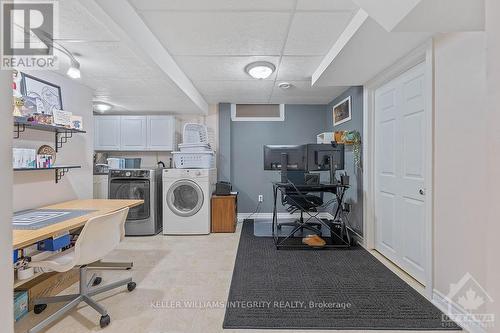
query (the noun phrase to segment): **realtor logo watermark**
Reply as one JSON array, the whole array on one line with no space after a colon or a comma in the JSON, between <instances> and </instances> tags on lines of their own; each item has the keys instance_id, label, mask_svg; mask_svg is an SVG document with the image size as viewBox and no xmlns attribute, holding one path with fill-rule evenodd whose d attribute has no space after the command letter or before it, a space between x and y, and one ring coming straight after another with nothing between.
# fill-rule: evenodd
<instances>
[{"instance_id":1,"label":"realtor logo watermark","mask_svg":"<svg viewBox=\"0 0 500 333\"><path fill-rule=\"evenodd\" d=\"M494 326L495 318L494 314L488 312L488 306L493 302L492 298L470 273L466 273L456 284L451 284L449 292L446 298L448 305L448 315L443 315L443 325L445 326L453 321L461 323L471 324L485 328L492 327Z\"/></svg>"},{"instance_id":2,"label":"realtor logo watermark","mask_svg":"<svg viewBox=\"0 0 500 333\"><path fill-rule=\"evenodd\" d=\"M53 0L25 1L18 0L14 1L0 0L0 14L2 19L1 32L2 41L1 46L1 60L0 69L7 69L29 70L44 69L53 70L58 68L58 63L57 58L54 54L53 42L58 30L58 2Z\"/></svg>"}]
</instances>

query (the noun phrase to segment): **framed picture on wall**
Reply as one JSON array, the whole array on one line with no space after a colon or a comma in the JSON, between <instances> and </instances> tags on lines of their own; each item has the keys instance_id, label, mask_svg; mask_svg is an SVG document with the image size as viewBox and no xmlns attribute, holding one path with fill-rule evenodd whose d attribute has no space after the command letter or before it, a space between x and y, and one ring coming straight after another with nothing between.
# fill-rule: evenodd
<instances>
[{"instance_id":1,"label":"framed picture on wall","mask_svg":"<svg viewBox=\"0 0 500 333\"><path fill-rule=\"evenodd\" d=\"M349 96L333 106L333 127L351 120L351 96Z\"/></svg>"},{"instance_id":2,"label":"framed picture on wall","mask_svg":"<svg viewBox=\"0 0 500 333\"><path fill-rule=\"evenodd\" d=\"M48 115L52 115L54 110L63 110L61 93L61 89L59 86L24 73L22 73L22 81L23 95L30 97L36 100L37 108L37 112Z\"/></svg>"}]
</instances>

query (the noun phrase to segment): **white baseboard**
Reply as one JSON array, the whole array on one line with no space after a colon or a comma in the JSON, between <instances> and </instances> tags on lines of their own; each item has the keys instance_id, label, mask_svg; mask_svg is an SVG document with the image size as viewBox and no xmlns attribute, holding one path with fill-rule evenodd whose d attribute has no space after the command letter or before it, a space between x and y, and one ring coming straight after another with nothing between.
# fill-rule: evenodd
<instances>
[{"instance_id":1,"label":"white baseboard","mask_svg":"<svg viewBox=\"0 0 500 333\"><path fill-rule=\"evenodd\" d=\"M467 313L462 307L455 303L450 303L448 299L445 295L438 291L434 289L432 297L432 303L440 310L446 315L450 315L449 306L451 306L453 313L461 315L465 317ZM457 324L461 326L464 329L471 333L486 333L486 330L480 325L476 323L472 322L461 322L457 320Z\"/></svg>"}]
</instances>

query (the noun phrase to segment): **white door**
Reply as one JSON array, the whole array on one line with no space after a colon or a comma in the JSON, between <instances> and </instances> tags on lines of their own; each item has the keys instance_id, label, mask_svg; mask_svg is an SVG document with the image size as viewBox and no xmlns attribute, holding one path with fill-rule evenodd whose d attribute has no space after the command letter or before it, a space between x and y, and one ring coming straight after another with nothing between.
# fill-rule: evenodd
<instances>
[{"instance_id":1,"label":"white door","mask_svg":"<svg viewBox=\"0 0 500 333\"><path fill-rule=\"evenodd\" d=\"M431 128L427 128L426 117L430 117L430 110L426 110L425 81L425 64L420 64L375 91L375 191L376 195L375 202L376 249L420 282L425 284L426 270L426 205L425 192L426 174L426 136L431 134Z\"/></svg>"},{"instance_id":2,"label":"white door","mask_svg":"<svg viewBox=\"0 0 500 333\"><path fill-rule=\"evenodd\" d=\"M175 144L175 118L172 116L148 116L147 125L148 129L147 130L147 146L148 150L165 151L171 151L176 149Z\"/></svg>"},{"instance_id":3,"label":"white door","mask_svg":"<svg viewBox=\"0 0 500 333\"><path fill-rule=\"evenodd\" d=\"M146 145L147 131L146 118L145 116L121 116L120 143L120 150L146 150Z\"/></svg>"},{"instance_id":4,"label":"white door","mask_svg":"<svg viewBox=\"0 0 500 333\"><path fill-rule=\"evenodd\" d=\"M94 150L120 150L120 116L94 116Z\"/></svg>"}]
</instances>

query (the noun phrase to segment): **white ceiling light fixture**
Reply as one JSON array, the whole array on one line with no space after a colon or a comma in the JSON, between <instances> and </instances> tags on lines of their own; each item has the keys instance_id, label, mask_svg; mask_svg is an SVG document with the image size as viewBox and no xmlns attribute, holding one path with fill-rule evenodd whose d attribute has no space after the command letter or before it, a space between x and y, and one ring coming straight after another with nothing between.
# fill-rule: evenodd
<instances>
[{"instance_id":1,"label":"white ceiling light fixture","mask_svg":"<svg viewBox=\"0 0 500 333\"><path fill-rule=\"evenodd\" d=\"M284 90L288 89L292 87L292 84L288 82L282 82L278 84L278 86L279 88Z\"/></svg>"},{"instance_id":2,"label":"white ceiling light fixture","mask_svg":"<svg viewBox=\"0 0 500 333\"><path fill-rule=\"evenodd\" d=\"M103 113L104 112L110 111L113 107L111 104L103 102L97 101L98 102L93 102L93 108L95 112Z\"/></svg>"},{"instance_id":3,"label":"white ceiling light fixture","mask_svg":"<svg viewBox=\"0 0 500 333\"><path fill-rule=\"evenodd\" d=\"M269 77L275 70L276 69L274 65L272 63L264 61L258 61L260 62L255 62L251 63L245 67L245 71L252 77L256 79L265 79Z\"/></svg>"},{"instance_id":4,"label":"white ceiling light fixture","mask_svg":"<svg viewBox=\"0 0 500 333\"><path fill-rule=\"evenodd\" d=\"M71 78L73 79L77 79L81 78L80 66L79 62L75 59L73 59L72 58L70 67L68 69L66 74Z\"/></svg>"}]
</instances>

